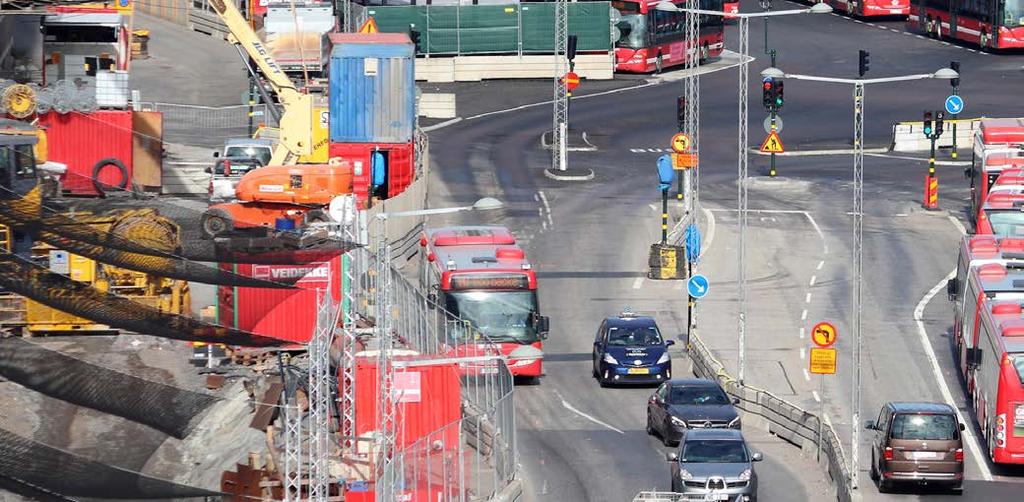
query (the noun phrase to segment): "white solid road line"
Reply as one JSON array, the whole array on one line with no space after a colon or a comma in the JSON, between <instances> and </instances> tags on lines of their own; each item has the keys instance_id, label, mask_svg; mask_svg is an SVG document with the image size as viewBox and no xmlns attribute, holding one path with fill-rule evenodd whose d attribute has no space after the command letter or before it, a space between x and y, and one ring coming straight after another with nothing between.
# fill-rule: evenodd
<instances>
[{"instance_id":1,"label":"white solid road line","mask_svg":"<svg viewBox=\"0 0 1024 502\"><path fill-rule=\"evenodd\" d=\"M956 276L956 268L935 285L918 303L913 314L923 348L926 356L931 365L934 377L938 384L940 392L945 402L954 408L961 423L971 424L974 422L965 420L952 396L934 351L929 340L923 321L923 314L924 310L933 297L946 286L947 281ZM979 443L973 432L973 426L969 425L964 433L968 438L968 446L984 480L989 482L993 479L986 460L982 455Z\"/></svg>"},{"instance_id":2,"label":"white solid road line","mask_svg":"<svg viewBox=\"0 0 1024 502\"><path fill-rule=\"evenodd\" d=\"M967 231L963 224L955 217L951 215L947 215L949 219L960 232L961 234L966 235Z\"/></svg>"},{"instance_id":3,"label":"white solid road line","mask_svg":"<svg viewBox=\"0 0 1024 502\"><path fill-rule=\"evenodd\" d=\"M715 218L711 210L706 208L702 208L708 222L707 236L706 243L702 246L703 248L698 258L702 258L709 248L715 237L716 223Z\"/></svg>"},{"instance_id":4,"label":"white solid road line","mask_svg":"<svg viewBox=\"0 0 1024 502\"><path fill-rule=\"evenodd\" d=\"M623 431L592 416L579 410L564 399L557 389L553 389L554 394L559 398L563 407L592 422L602 426L608 429L624 435Z\"/></svg>"},{"instance_id":5,"label":"white solid road line","mask_svg":"<svg viewBox=\"0 0 1024 502\"><path fill-rule=\"evenodd\" d=\"M640 289L642 286L644 281L644 277L637 277L634 281L632 287L634 289Z\"/></svg>"}]
</instances>

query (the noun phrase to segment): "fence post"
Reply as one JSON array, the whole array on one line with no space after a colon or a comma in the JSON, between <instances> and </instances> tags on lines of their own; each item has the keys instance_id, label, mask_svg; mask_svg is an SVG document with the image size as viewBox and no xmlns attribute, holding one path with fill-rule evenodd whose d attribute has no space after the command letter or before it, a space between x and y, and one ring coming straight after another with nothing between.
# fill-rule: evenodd
<instances>
[{"instance_id":1,"label":"fence post","mask_svg":"<svg viewBox=\"0 0 1024 502\"><path fill-rule=\"evenodd\" d=\"M431 53L432 47L430 41L430 35L431 31L430 24L430 5L429 3L425 6L425 10L426 40L426 57L429 58Z\"/></svg>"},{"instance_id":2,"label":"fence post","mask_svg":"<svg viewBox=\"0 0 1024 502\"><path fill-rule=\"evenodd\" d=\"M456 55L461 57L461 4L456 4L456 30L457 44Z\"/></svg>"},{"instance_id":3,"label":"fence post","mask_svg":"<svg viewBox=\"0 0 1024 502\"><path fill-rule=\"evenodd\" d=\"M519 58L522 58L523 54L523 50L522 48L523 44L522 37L522 3L516 5L517 15L517 53Z\"/></svg>"}]
</instances>

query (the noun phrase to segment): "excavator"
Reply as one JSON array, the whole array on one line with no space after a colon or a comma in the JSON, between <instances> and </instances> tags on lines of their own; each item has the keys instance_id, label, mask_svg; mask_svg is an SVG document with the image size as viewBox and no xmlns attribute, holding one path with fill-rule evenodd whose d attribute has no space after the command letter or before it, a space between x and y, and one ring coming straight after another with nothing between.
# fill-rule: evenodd
<instances>
[{"instance_id":1,"label":"excavator","mask_svg":"<svg viewBox=\"0 0 1024 502\"><path fill-rule=\"evenodd\" d=\"M314 148L312 120L314 107L312 95L301 92L275 61L267 49L231 0L211 0L210 4L229 30L229 42L233 43L251 75L258 81L257 70L248 63L252 60L279 101L282 110L270 105L270 112L279 123L279 139L268 166L250 171L243 176L236 187L236 202L212 205L204 214L202 220L203 235L209 238L218 238L237 231L268 229L289 229L295 226L326 220L326 214L321 210L336 196L352 192L353 171L348 163L339 159L327 164L298 164L300 157L310 157ZM273 103L263 86L257 86L265 102Z\"/></svg>"}]
</instances>

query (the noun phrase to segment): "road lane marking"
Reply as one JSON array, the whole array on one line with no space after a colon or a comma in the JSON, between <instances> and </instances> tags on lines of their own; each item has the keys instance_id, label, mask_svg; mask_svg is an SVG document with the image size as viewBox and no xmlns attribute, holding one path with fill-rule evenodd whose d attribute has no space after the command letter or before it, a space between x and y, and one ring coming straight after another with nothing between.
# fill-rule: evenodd
<instances>
[{"instance_id":1,"label":"road lane marking","mask_svg":"<svg viewBox=\"0 0 1024 502\"><path fill-rule=\"evenodd\" d=\"M594 423L616 432L620 434L624 435L623 431L592 416L579 410L567 401L562 396L556 388L553 392L560 400L563 407L572 412Z\"/></svg>"},{"instance_id":2,"label":"road lane marking","mask_svg":"<svg viewBox=\"0 0 1024 502\"><path fill-rule=\"evenodd\" d=\"M802 347L800 349L800 356L801 360L807 359L806 358L806 348Z\"/></svg>"},{"instance_id":3,"label":"road lane marking","mask_svg":"<svg viewBox=\"0 0 1024 502\"><path fill-rule=\"evenodd\" d=\"M801 320L806 320L808 312L805 308L802 312L801 316Z\"/></svg>"},{"instance_id":4,"label":"road lane marking","mask_svg":"<svg viewBox=\"0 0 1024 502\"><path fill-rule=\"evenodd\" d=\"M809 282L809 286L813 287L815 285L817 276L816 275L812 275Z\"/></svg>"},{"instance_id":5,"label":"road lane marking","mask_svg":"<svg viewBox=\"0 0 1024 502\"><path fill-rule=\"evenodd\" d=\"M821 270L825 262L823 260L819 262L816 268L816 270Z\"/></svg>"},{"instance_id":6,"label":"road lane marking","mask_svg":"<svg viewBox=\"0 0 1024 502\"><path fill-rule=\"evenodd\" d=\"M810 303L811 301L811 297L812 297L811 293L808 292L805 297L805 303Z\"/></svg>"},{"instance_id":7,"label":"road lane marking","mask_svg":"<svg viewBox=\"0 0 1024 502\"><path fill-rule=\"evenodd\" d=\"M962 234L966 235L967 232L964 226L960 221L960 220L955 217L951 215L948 215L948 218L959 231Z\"/></svg>"},{"instance_id":8,"label":"road lane marking","mask_svg":"<svg viewBox=\"0 0 1024 502\"><path fill-rule=\"evenodd\" d=\"M706 208L702 208L708 222L707 239L706 243L703 247L698 258L702 258L709 248L715 237L716 221L712 211Z\"/></svg>"},{"instance_id":9,"label":"road lane marking","mask_svg":"<svg viewBox=\"0 0 1024 502\"><path fill-rule=\"evenodd\" d=\"M804 368L802 369L805 380L810 381L811 379L809 372L806 368Z\"/></svg>"},{"instance_id":10,"label":"road lane marking","mask_svg":"<svg viewBox=\"0 0 1024 502\"><path fill-rule=\"evenodd\" d=\"M821 402L821 399L817 391L812 391L812 395L815 401L817 402Z\"/></svg>"},{"instance_id":11,"label":"road lane marking","mask_svg":"<svg viewBox=\"0 0 1024 502\"><path fill-rule=\"evenodd\" d=\"M634 290L639 289L642 287L644 281L644 277L637 277L634 281L632 287Z\"/></svg>"},{"instance_id":12,"label":"road lane marking","mask_svg":"<svg viewBox=\"0 0 1024 502\"><path fill-rule=\"evenodd\" d=\"M802 339L806 338L805 337L805 328L803 327L801 327L799 337Z\"/></svg>"}]
</instances>

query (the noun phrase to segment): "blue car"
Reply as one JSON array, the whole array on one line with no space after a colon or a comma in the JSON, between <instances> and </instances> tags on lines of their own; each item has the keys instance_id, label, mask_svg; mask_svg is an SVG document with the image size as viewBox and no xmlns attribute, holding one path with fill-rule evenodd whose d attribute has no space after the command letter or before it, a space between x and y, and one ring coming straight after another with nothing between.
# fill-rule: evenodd
<instances>
[{"instance_id":1,"label":"blue car","mask_svg":"<svg viewBox=\"0 0 1024 502\"><path fill-rule=\"evenodd\" d=\"M675 341L663 339L654 319L647 316L638 316L627 309L618 316L606 318L598 329L593 346L593 375L602 386L613 384L649 384L660 383L671 379L671 360L668 349Z\"/></svg>"}]
</instances>

